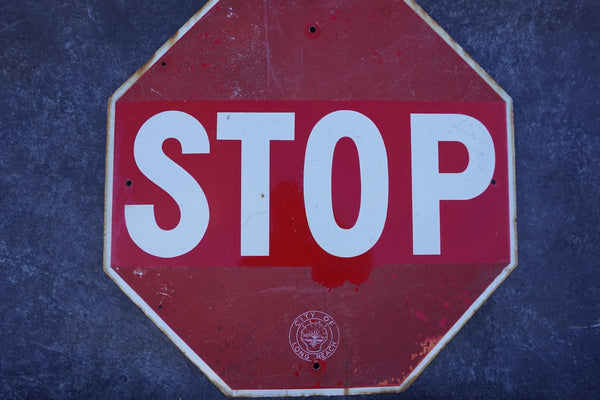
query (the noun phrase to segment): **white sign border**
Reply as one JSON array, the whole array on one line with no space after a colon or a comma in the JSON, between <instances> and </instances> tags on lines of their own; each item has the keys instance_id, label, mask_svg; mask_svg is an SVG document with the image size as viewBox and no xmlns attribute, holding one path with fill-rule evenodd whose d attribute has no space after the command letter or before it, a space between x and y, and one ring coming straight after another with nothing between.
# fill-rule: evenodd
<instances>
[{"instance_id":1,"label":"white sign border","mask_svg":"<svg viewBox=\"0 0 600 400\"><path fill-rule=\"evenodd\" d=\"M486 289L407 377L400 386L344 388L294 389L236 390L228 386L164 321L117 273L110 265L112 226L112 214L114 146L115 106L118 99L182 37L220 1L218 0L209 0L204 7L182 26L173 37L162 46L147 63L125 82L109 99L108 110L105 193L104 271L121 289L213 383L226 395L234 397L319 396L352 395L401 392L407 389L410 385L466 323L517 266L516 210L516 195L515 180L513 104L511 97L417 4L412 0L404 0L442 39L460 55L463 60L485 80L506 103L507 127L509 194L509 203L511 262Z\"/></svg>"}]
</instances>

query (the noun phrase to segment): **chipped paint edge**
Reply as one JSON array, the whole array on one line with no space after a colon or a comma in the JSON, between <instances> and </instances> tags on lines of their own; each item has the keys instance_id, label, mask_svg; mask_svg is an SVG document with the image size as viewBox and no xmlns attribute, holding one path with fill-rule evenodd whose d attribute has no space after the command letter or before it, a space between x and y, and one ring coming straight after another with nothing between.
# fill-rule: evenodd
<instances>
[{"instance_id":1,"label":"chipped paint edge","mask_svg":"<svg viewBox=\"0 0 600 400\"><path fill-rule=\"evenodd\" d=\"M114 92L108 102L105 180L104 245L103 263L105 272L121 289L184 354L226 395L231 397L316 396L335 396L401 392L407 389L414 381L511 273L517 265L516 192L513 104L512 98L468 55L464 49L413 0L403 0L415 12L475 71L482 77L506 103L507 127L507 154L509 182L509 203L511 262L486 289L407 377L400 386L341 388L236 390L227 385L160 317L117 273L110 265L111 246L114 146L115 105L119 98L129 90L139 78L148 70L182 37L220 1L210 0L178 30L176 34L160 47L151 59Z\"/></svg>"}]
</instances>

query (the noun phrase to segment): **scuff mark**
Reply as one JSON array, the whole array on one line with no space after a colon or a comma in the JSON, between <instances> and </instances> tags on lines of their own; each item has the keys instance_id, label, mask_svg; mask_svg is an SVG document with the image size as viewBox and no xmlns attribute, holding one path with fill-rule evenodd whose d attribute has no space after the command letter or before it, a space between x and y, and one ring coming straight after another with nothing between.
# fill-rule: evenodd
<instances>
[{"instance_id":1,"label":"scuff mark","mask_svg":"<svg viewBox=\"0 0 600 400\"><path fill-rule=\"evenodd\" d=\"M166 297L172 298L174 297L165 292L159 291L158 294L160 294L163 298Z\"/></svg>"},{"instance_id":2,"label":"scuff mark","mask_svg":"<svg viewBox=\"0 0 600 400\"><path fill-rule=\"evenodd\" d=\"M21 19L0 29L0 33L2 33L9 30L25 21L27 19Z\"/></svg>"},{"instance_id":3,"label":"scuff mark","mask_svg":"<svg viewBox=\"0 0 600 400\"><path fill-rule=\"evenodd\" d=\"M228 9L227 18L230 19L233 17L239 17L237 16L239 15L234 12L232 7L228 7Z\"/></svg>"},{"instance_id":4,"label":"scuff mark","mask_svg":"<svg viewBox=\"0 0 600 400\"><path fill-rule=\"evenodd\" d=\"M266 289L261 290L250 294L250 296L262 295L267 293L288 292L294 294L299 290L296 286L286 286L284 287L277 287ZM302 294L305 295L316 293L320 293L324 290L320 287L315 288L303 290Z\"/></svg>"},{"instance_id":5,"label":"scuff mark","mask_svg":"<svg viewBox=\"0 0 600 400\"><path fill-rule=\"evenodd\" d=\"M600 328L600 321L599 323L583 326L572 326L567 329L574 330L589 329Z\"/></svg>"},{"instance_id":6,"label":"scuff mark","mask_svg":"<svg viewBox=\"0 0 600 400\"><path fill-rule=\"evenodd\" d=\"M29 344L35 345L49 352L56 353L68 359L73 361L74 359L69 356L65 353L55 348L47 346L41 343L30 341Z\"/></svg>"},{"instance_id":7,"label":"scuff mark","mask_svg":"<svg viewBox=\"0 0 600 400\"><path fill-rule=\"evenodd\" d=\"M133 274L141 278L142 277L145 275L146 271L144 269L140 268L137 268L133 270Z\"/></svg>"},{"instance_id":8,"label":"scuff mark","mask_svg":"<svg viewBox=\"0 0 600 400\"><path fill-rule=\"evenodd\" d=\"M164 283L159 285L160 286L156 293L161 296L160 303L161 307L163 303L163 300L167 297L173 299L173 296L168 292L173 293L173 289L169 289L168 285Z\"/></svg>"}]
</instances>

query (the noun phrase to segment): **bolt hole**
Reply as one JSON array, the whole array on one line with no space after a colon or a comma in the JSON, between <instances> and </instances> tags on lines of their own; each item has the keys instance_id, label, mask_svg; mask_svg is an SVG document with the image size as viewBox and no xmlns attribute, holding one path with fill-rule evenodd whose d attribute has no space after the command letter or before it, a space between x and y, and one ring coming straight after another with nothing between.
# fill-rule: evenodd
<instances>
[{"instance_id":1,"label":"bolt hole","mask_svg":"<svg viewBox=\"0 0 600 400\"><path fill-rule=\"evenodd\" d=\"M311 33L315 33L317 30L317 29L315 25L311 25L309 28L309 32Z\"/></svg>"},{"instance_id":2,"label":"bolt hole","mask_svg":"<svg viewBox=\"0 0 600 400\"><path fill-rule=\"evenodd\" d=\"M132 185L132 181L128 179L128 181L127 179L125 183L126 185L126 186L130 187Z\"/></svg>"},{"instance_id":3,"label":"bolt hole","mask_svg":"<svg viewBox=\"0 0 600 400\"><path fill-rule=\"evenodd\" d=\"M492 185L495 185L496 184L496 180L494 179L492 179L491 182Z\"/></svg>"},{"instance_id":4,"label":"bolt hole","mask_svg":"<svg viewBox=\"0 0 600 400\"><path fill-rule=\"evenodd\" d=\"M312 366L315 371L318 371L321 367L320 363L318 362L314 362Z\"/></svg>"},{"instance_id":5,"label":"bolt hole","mask_svg":"<svg viewBox=\"0 0 600 400\"><path fill-rule=\"evenodd\" d=\"M162 309L162 304L159 304L158 307L159 310Z\"/></svg>"},{"instance_id":6,"label":"bolt hole","mask_svg":"<svg viewBox=\"0 0 600 400\"><path fill-rule=\"evenodd\" d=\"M163 61L161 64L162 66L166 66L166 62Z\"/></svg>"}]
</instances>

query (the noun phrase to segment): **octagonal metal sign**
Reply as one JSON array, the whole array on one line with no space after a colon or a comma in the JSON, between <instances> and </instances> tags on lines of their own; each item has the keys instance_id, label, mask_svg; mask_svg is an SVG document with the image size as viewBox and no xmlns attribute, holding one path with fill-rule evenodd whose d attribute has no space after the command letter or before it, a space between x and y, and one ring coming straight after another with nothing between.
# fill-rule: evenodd
<instances>
[{"instance_id":1,"label":"octagonal metal sign","mask_svg":"<svg viewBox=\"0 0 600 400\"><path fill-rule=\"evenodd\" d=\"M120 287L225 394L236 396L325 395L389 392L405 389L515 267L516 257L512 107L510 97L412 1L377 0L329 1L210 1L132 77L109 99L106 197L105 271Z\"/></svg>"}]
</instances>

